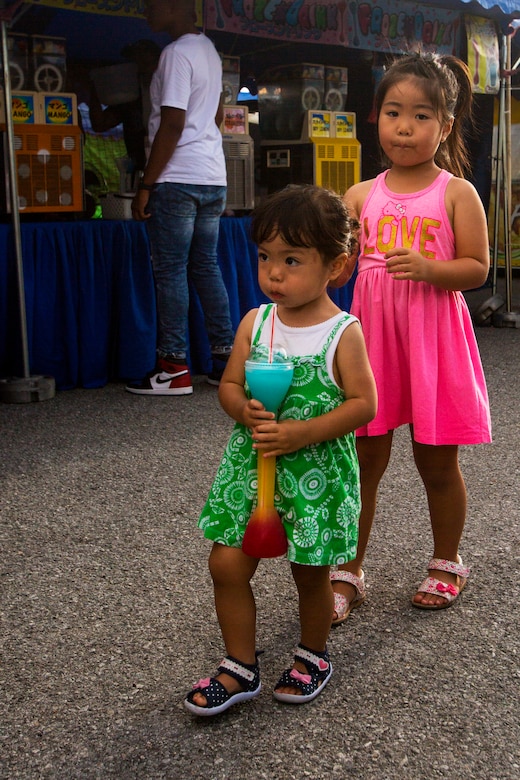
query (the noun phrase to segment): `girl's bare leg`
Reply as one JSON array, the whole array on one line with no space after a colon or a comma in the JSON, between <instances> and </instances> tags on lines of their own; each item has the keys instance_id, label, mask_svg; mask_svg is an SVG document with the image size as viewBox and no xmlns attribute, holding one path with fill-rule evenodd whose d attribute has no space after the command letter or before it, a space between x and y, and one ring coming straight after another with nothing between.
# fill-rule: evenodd
<instances>
[{"instance_id":1,"label":"girl's bare leg","mask_svg":"<svg viewBox=\"0 0 520 780\"><path fill-rule=\"evenodd\" d=\"M256 571L258 560L244 554L240 548L232 548L215 543L209 556L209 567L214 586L214 594L216 610L227 654L246 664L255 664L256 607L250 581ZM224 673L216 677L231 694L241 690L238 680ZM202 707L206 705L206 698L198 692L193 698L194 703Z\"/></svg>"},{"instance_id":2,"label":"girl's bare leg","mask_svg":"<svg viewBox=\"0 0 520 780\"><path fill-rule=\"evenodd\" d=\"M371 437L366 436L357 438L356 443L360 467L361 485L361 501L362 505L359 520L359 534L356 558L349 562L338 567L339 570L349 571L357 576L361 576L362 566L371 531L376 509L378 487L382 477L386 470L390 457L392 444L393 430L384 435ZM352 584L335 581L333 585L333 590L344 595L350 602L356 597L356 590ZM333 620L338 616L334 611Z\"/></svg>"},{"instance_id":3,"label":"girl's bare leg","mask_svg":"<svg viewBox=\"0 0 520 780\"><path fill-rule=\"evenodd\" d=\"M333 596L329 576L330 568L326 566L311 566L292 563L291 566L294 580L298 590L301 634L300 640L301 644L313 651L322 652L326 649L326 644L329 633L333 610ZM296 688L286 687L277 689L281 693L298 694L302 692ZM294 668L303 673L308 673L306 668L300 661L294 661Z\"/></svg>"},{"instance_id":4,"label":"girl's bare leg","mask_svg":"<svg viewBox=\"0 0 520 780\"><path fill-rule=\"evenodd\" d=\"M433 557L458 562L458 549L464 527L466 514L466 487L459 467L457 446L435 446L419 444L413 441L413 451L416 465L426 490L432 528L434 545ZM446 601L441 595L418 593L414 597L414 602L440 606ZM460 587L459 577L450 573L431 570L430 575L446 583Z\"/></svg>"}]
</instances>

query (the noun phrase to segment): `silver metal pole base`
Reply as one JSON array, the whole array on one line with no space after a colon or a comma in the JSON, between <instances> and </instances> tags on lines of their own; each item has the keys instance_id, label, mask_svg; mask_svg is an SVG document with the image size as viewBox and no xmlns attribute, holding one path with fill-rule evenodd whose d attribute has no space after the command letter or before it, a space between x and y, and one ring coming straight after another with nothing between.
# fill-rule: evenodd
<instances>
[{"instance_id":1,"label":"silver metal pole base","mask_svg":"<svg viewBox=\"0 0 520 780\"><path fill-rule=\"evenodd\" d=\"M473 315L473 320L476 325L492 324L490 322L492 315L505 305L505 300L500 294L496 294L484 301L475 311Z\"/></svg>"},{"instance_id":2,"label":"silver metal pole base","mask_svg":"<svg viewBox=\"0 0 520 780\"><path fill-rule=\"evenodd\" d=\"M499 327L520 328L520 313L512 311L506 311L502 312L497 312L493 315L492 319L492 323L494 327Z\"/></svg>"},{"instance_id":3,"label":"silver metal pole base","mask_svg":"<svg viewBox=\"0 0 520 780\"><path fill-rule=\"evenodd\" d=\"M24 378L13 377L5 379L0 379L0 402L11 403L29 403L39 401L49 400L55 396L55 377L39 375L36 375Z\"/></svg>"}]
</instances>

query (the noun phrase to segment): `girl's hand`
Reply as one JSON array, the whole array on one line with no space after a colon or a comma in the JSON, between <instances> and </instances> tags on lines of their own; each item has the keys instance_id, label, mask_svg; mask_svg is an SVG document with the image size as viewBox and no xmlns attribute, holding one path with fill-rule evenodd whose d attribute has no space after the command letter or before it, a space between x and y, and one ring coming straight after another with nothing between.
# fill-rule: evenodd
<instances>
[{"instance_id":1,"label":"girl's hand","mask_svg":"<svg viewBox=\"0 0 520 780\"><path fill-rule=\"evenodd\" d=\"M256 425L252 430L254 443L252 447L265 457L278 456L291 453L311 443L307 436L308 429L306 421L296 420L282 420L284 421L263 422Z\"/></svg>"},{"instance_id":2,"label":"girl's hand","mask_svg":"<svg viewBox=\"0 0 520 780\"><path fill-rule=\"evenodd\" d=\"M266 410L260 401L253 399L247 400L242 410L242 420L244 425L253 430L253 438L256 426L267 421L271 421L275 419L274 413Z\"/></svg>"},{"instance_id":3,"label":"girl's hand","mask_svg":"<svg viewBox=\"0 0 520 780\"><path fill-rule=\"evenodd\" d=\"M430 262L418 252L416 251L401 247L396 247L385 254L387 272L392 275L392 279L399 280L428 281L428 274Z\"/></svg>"}]
</instances>

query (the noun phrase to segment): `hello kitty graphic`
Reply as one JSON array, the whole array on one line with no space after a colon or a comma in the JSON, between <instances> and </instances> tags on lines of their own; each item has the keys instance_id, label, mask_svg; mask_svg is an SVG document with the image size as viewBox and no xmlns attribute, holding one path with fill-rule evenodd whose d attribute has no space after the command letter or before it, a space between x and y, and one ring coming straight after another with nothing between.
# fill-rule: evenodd
<instances>
[{"instance_id":1,"label":"hello kitty graphic","mask_svg":"<svg viewBox=\"0 0 520 780\"><path fill-rule=\"evenodd\" d=\"M382 209L382 216L393 216L396 224L405 216L406 212L406 207L400 203L396 203L389 201Z\"/></svg>"}]
</instances>

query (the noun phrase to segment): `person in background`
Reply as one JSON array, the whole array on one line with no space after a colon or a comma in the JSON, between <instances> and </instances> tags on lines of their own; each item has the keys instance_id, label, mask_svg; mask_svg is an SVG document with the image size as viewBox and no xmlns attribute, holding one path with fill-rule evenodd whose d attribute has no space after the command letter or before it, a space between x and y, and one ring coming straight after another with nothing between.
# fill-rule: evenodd
<instances>
[{"instance_id":1,"label":"person in background","mask_svg":"<svg viewBox=\"0 0 520 780\"><path fill-rule=\"evenodd\" d=\"M136 172L143 171L146 164L146 148L147 126L150 110L149 88L152 76L157 66L162 49L153 40L143 39L127 46L121 51L121 55L130 61L137 63L140 95L135 101L115 105L103 106L98 97L94 83L90 82L91 86L88 104L90 120L93 131L97 133L105 132L121 124L123 128L123 136L128 155Z\"/></svg>"},{"instance_id":2,"label":"person in background","mask_svg":"<svg viewBox=\"0 0 520 780\"><path fill-rule=\"evenodd\" d=\"M263 293L274 302L248 312L238 327L235 343L219 391L220 404L236 423L198 525L213 543L208 563L213 580L216 610L227 653L215 677L201 679L183 701L188 711L199 716L213 716L260 693L260 674L256 656L255 601L250 582L260 561L242 550L245 529L255 505L255 492L251 487L258 457L276 457L275 503L289 540L287 556L298 592L301 634L292 665L284 672L275 687L274 697L283 703L305 704L321 693L333 673L326 645L332 616L333 594L329 579L330 566L349 560L355 555L360 504L359 477L354 430L374 417L377 405L375 384L358 319L339 309L329 296L327 287L341 275L351 273L356 257L351 260L352 224L340 196L319 186L290 186L266 198L253 212L252 239L258 246L258 282ZM295 365L292 383L280 407L278 419L252 396L245 382L245 362L252 348L267 357L274 346L287 354Z\"/></svg>"},{"instance_id":3,"label":"person in background","mask_svg":"<svg viewBox=\"0 0 520 780\"><path fill-rule=\"evenodd\" d=\"M373 179L353 185L343 198L361 222L359 263L351 310L360 319L378 388L379 408L375 419L357 431L357 446L360 463L362 506L357 557L332 574L336 600L333 624L341 623L366 596L362 564L375 512L378 486L390 459L393 431L401 425L409 425L415 464L426 490L433 537L433 554L427 566L428 575L412 598L413 606L434 611L452 606L467 582L469 571L460 558L459 547L466 516L466 491L458 460L458 446L491 442L490 411L485 379L469 310L461 291L479 287L486 281L489 268L489 239L485 212L475 187L463 178L468 165L463 125L471 115L472 87L467 65L453 56L411 55L403 57L386 70L376 94L379 142L389 168Z\"/></svg>"},{"instance_id":4,"label":"person in background","mask_svg":"<svg viewBox=\"0 0 520 780\"><path fill-rule=\"evenodd\" d=\"M194 0L147 0L144 10L152 32L167 32L173 41L164 48L151 84L150 94L152 107L149 124L150 154L132 206L133 218L146 221L151 246L158 316L157 365L141 382L127 385L128 392L149 395L185 395L194 392L187 360L188 336L189 282L193 283L201 302L213 360L208 382L218 385L233 343L234 336L227 293L217 259L217 247L221 216L225 208L227 189L226 167L220 130L223 114L221 97L222 87L222 67L220 57L211 41L197 29Z\"/></svg>"}]
</instances>

